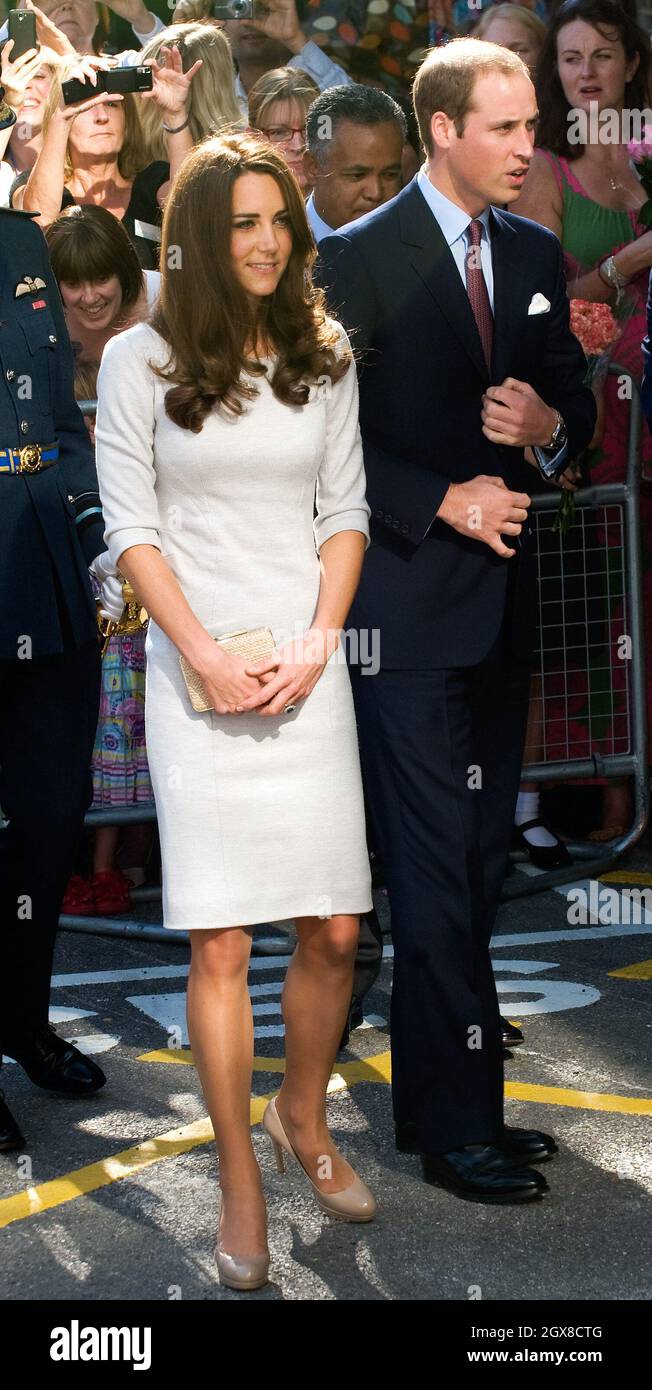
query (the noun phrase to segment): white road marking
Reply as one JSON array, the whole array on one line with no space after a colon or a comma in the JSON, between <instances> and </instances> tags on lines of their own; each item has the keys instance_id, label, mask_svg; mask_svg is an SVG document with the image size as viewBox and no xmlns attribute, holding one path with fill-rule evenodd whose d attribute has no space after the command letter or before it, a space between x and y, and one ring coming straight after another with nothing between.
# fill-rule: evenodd
<instances>
[{"instance_id":1,"label":"white road marking","mask_svg":"<svg viewBox=\"0 0 652 1390\"><path fill-rule=\"evenodd\" d=\"M544 944L550 942L593 940L604 938L617 938L652 934L652 925L621 925L609 926L605 925L587 928L570 928L550 931L496 934L491 941L491 949L509 946L520 946Z\"/></svg>"},{"instance_id":2,"label":"white road marking","mask_svg":"<svg viewBox=\"0 0 652 1390\"><path fill-rule=\"evenodd\" d=\"M503 1001L503 1012L523 1016L561 1011L569 1009L583 1007L598 1001L602 995L598 989L573 981L556 980L551 981L530 977L525 984L522 980L496 978L496 988L499 996L515 994L516 998ZM499 976L505 971L512 971L517 974L532 976L534 972L560 968L557 962L509 960L494 962L494 973ZM540 997L531 998L532 994Z\"/></svg>"},{"instance_id":3,"label":"white road marking","mask_svg":"<svg viewBox=\"0 0 652 1390\"><path fill-rule=\"evenodd\" d=\"M554 1012L588 1006L600 998L600 991L579 982L539 978L543 972L560 968L557 962L534 960L509 959L493 958L497 989L505 1009L517 1016ZM284 974L292 956L272 954L252 957L249 970L255 1038L284 1037L279 995L283 989L283 978L261 981L260 976L271 972ZM491 941L491 951L502 951L509 947L547 946L557 943L621 939L652 934L652 914L646 912L642 924L596 925L551 930L499 933ZM65 973L54 976L52 983L56 989L105 984L138 983L187 979L190 967L186 960L170 965ZM127 1001L175 1038L175 1046L189 1046L186 1024L186 988L172 992L127 996ZM108 1034L87 1035L77 1040L82 1052L102 1052L116 1045L120 1039ZM56 1006L49 1011L53 1022L70 1023L77 1019L94 1016L92 1011L76 1009L70 1006ZM556 886L555 891L565 899L573 889L582 889L589 898L592 879ZM376 1013L364 1017L362 1029L387 1027L387 1019ZM383 959L391 961L395 952L388 941L383 948ZM542 872L532 865L523 865L520 870L533 877ZM263 1018L279 1020L263 1024ZM526 978L505 978L509 974ZM260 1002L266 997L274 1002Z\"/></svg>"},{"instance_id":4,"label":"white road marking","mask_svg":"<svg viewBox=\"0 0 652 1390\"><path fill-rule=\"evenodd\" d=\"M126 1001L157 1023L169 1034L174 1036L174 1047L189 1047L186 1017L186 993L182 992L154 994L137 996L128 996ZM281 1018L280 1003L252 1003L252 1010L255 1020L265 1017ZM263 1025L259 1027L254 1024L254 1036L282 1036L284 1032L282 1024L270 1032L270 1025ZM282 986L281 982L277 982L279 994Z\"/></svg>"},{"instance_id":5,"label":"white road marking","mask_svg":"<svg viewBox=\"0 0 652 1390\"><path fill-rule=\"evenodd\" d=\"M141 982L157 979L176 979L188 976L190 967L188 963L179 963L178 965L145 967L128 969L106 970L68 973L55 975L52 979L52 986L59 988L74 986L134 981ZM253 957L250 962L249 973L259 973L287 967L291 959L290 955L272 955L263 957Z\"/></svg>"},{"instance_id":6,"label":"white road marking","mask_svg":"<svg viewBox=\"0 0 652 1390\"><path fill-rule=\"evenodd\" d=\"M118 1035L99 1033L81 1035L70 1027L65 1029L60 1035L70 1041L85 1055L92 1055L105 1052L118 1045L121 1039ZM49 1019L52 1024L74 1023L77 1019L97 1017L96 1011L80 1009L69 1006L49 1006ZM3 1057L2 1061L10 1065L15 1064L15 1059L8 1057Z\"/></svg>"}]
</instances>

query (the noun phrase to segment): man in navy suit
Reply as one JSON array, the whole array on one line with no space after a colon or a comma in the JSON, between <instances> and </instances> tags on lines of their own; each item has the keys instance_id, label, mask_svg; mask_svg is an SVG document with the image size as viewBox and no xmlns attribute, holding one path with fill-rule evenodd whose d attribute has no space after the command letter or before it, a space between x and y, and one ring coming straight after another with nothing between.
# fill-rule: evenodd
<instances>
[{"instance_id":1,"label":"man in navy suit","mask_svg":"<svg viewBox=\"0 0 652 1390\"><path fill-rule=\"evenodd\" d=\"M351 665L363 770L390 899L394 952L392 1035L393 1102L398 1148L421 1153L425 1180L480 1201L520 1201L540 1197L548 1185L529 1162L548 1159L557 1149L549 1135L504 1127L501 1032L489 947L504 874L523 753L535 611L528 506L537 474L523 455L529 445L544 476L557 479L591 438L595 420L594 396L584 386L585 358L570 328L560 243L549 231L500 209L517 198L532 155L537 112L534 88L518 56L477 40L459 40L429 52L415 79L413 96L426 162L397 198L321 242L318 270L332 312L343 321L360 353L360 415L373 537L346 630L379 633L380 670L373 676Z\"/></svg>"}]
</instances>

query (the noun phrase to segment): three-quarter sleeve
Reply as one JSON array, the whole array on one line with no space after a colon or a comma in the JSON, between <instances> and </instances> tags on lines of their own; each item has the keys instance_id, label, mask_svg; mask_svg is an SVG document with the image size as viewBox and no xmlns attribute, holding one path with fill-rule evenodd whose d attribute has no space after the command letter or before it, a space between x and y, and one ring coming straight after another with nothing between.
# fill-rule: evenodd
<instances>
[{"instance_id":1,"label":"three-quarter sleeve","mask_svg":"<svg viewBox=\"0 0 652 1390\"><path fill-rule=\"evenodd\" d=\"M111 340L105 347L98 378L98 402L95 435L97 469L105 523L105 542L114 565L125 550L134 545L147 544L161 549L158 506L155 489L154 446L154 391L156 378L148 365L148 358L153 355L153 339L150 333L137 328Z\"/></svg>"},{"instance_id":2,"label":"three-quarter sleeve","mask_svg":"<svg viewBox=\"0 0 652 1390\"><path fill-rule=\"evenodd\" d=\"M359 531L366 536L366 549L369 544L369 524L370 510L365 497L366 482L358 414L359 410L358 384L355 364L352 357L346 374L334 385L327 381L316 389L326 391L326 443L323 458L319 468L316 486L314 532L317 551L334 534L347 530ZM351 352L349 338L342 326L338 324L340 339L338 350Z\"/></svg>"}]
</instances>

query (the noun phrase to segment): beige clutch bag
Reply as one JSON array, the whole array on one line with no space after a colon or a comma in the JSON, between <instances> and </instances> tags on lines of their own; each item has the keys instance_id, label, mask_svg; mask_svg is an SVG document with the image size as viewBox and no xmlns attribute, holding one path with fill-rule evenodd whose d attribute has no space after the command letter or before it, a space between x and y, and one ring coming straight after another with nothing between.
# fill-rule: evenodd
<instances>
[{"instance_id":1,"label":"beige clutch bag","mask_svg":"<svg viewBox=\"0 0 652 1390\"><path fill-rule=\"evenodd\" d=\"M227 634L220 638L215 639L224 649L242 657L249 662L255 662L271 654L275 649L273 634L268 627L260 627L255 629L243 630ZM196 671L184 657L180 656L180 666L189 694L193 709L198 712L205 712L213 708L200 678Z\"/></svg>"}]
</instances>

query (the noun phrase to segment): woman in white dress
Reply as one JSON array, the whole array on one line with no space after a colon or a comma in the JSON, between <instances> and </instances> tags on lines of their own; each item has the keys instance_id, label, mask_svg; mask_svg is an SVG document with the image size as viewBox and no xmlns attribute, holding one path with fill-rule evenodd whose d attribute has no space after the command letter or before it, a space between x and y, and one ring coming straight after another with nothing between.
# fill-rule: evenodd
<instances>
[{"instance_id":1,"label":"woman in white dress","mask_svg":"<svg viewBox=\"0 0 652 1390\"><path fill-rule=\"evenodd\" d=\"M372 905L355 718L340 634L357 587L369 535L355 368L345 330L325 314L322 292L312 287L310 272L315 253L298 184L274 148L245 135L211 139L188 156L170 194L163 223L160 300L149 324L135 326L106 345L100 375L96 434L97 460L110 554L151 615L147 643L146 735L162 845L165 926L190 932L192 957L187 1000L189 1037L216 1137L222 1197L216 1257L221 1280L239 1288L259 1287L268 1277L266 1214L260 1172L251 1141L249 1112L254 1032L246 978L254 925L293 917L299 940L284 982L286 1070L281 1090L263 1116L282 1172L284 1151L295 1155L310 1180L321 1209L350 1220L369 1220L376 1210L373 1195L336 1148L326 1126L326 1088L348 1011L359 918ZM277 650L254 664L219 647L214 638L263 626L271 628ZM213 710L194 712L180 667L181 655L198 672Z\"/></svg>"}]
</instances>

